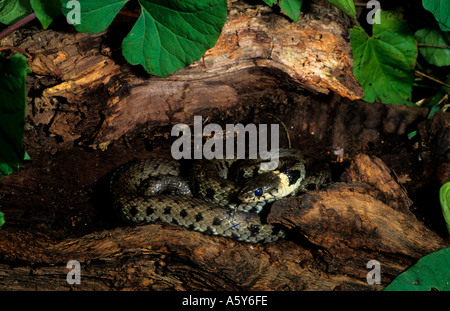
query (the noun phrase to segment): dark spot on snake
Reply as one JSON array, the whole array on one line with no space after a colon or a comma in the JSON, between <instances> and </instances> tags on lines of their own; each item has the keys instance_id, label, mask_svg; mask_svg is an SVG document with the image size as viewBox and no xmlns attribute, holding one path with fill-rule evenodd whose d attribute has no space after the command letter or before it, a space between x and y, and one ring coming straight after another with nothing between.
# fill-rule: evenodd
<instances>
[{"instance_id":1,"label":"dark spot on snake","mask_svg":"<svg viewBox=\"0 0 450 311\"><path fill-rule=\"evenodd\" d=\"M185 210L181 210L180 215L180 216L184 218L185 217L188 215L186 211Z\"/></svg>"},{"instance_id":2,"label":"dark spot on snake","mask_svg":"<svg viewBox=\"0 0 450 311\"><path fill-rule=\"evenodd\" d=\"M306 190L310 191L313 190L317 190L318 188L318 184L309 184L305 185Z\"/></svg>"},{"instance_id":3,"label":"dark spot on snake","mask_svg":"<svg viewBox=\"0 0 450 311\"><path fill-rule=\"evenodd\" d=\"M253 169L252 177L253 176L257 176L258 175L259 167L260 166L256 167Z\"/></svg>"},{"instance_id":4,"label":"dark spot on snake","mask_svg":"<svg viewBox=\"0 0 450 311\"><path fill-rule=\"evenodd\" d=\"M204 231L204 233L209 234L214 234L214 230L210 227L206 227L208 228Z\"/></svg>"},{"instance_id":5,"label":"dark spot on snake","mask_svg":"<svg viewBox=\"0 0 450 311\"><path fill-rule=\"evenodd\" d=\"M272 230L272 235L278 235L280 233L281 229L282 228L276 227L275 226Z\"/></svg>"},{"instance_id":6,"label":"dark spot on snake","mask_svg":"<svg viewBox=\"0 0 450 311\"><path fill-rule=\"evenodd\" d=\"M146 210L146 215L149 216L153 214L154 213L154 209L150 206L148 206Z\"/></svg>"},{"instance_id":7,"label":"dark spot on snake","mask_svg":"<svg viewBox=\"0 0 450 311\"><path fill-rule=\"evenodd\" d=\"M260 232L260 230L259 226L255 225L251 225L249 229L251 234L251 235L249 236L254 237Z\"/></svg>"},{"instance_id":8,"label":"dark spot on snake","mask_svg":"<svg viewBox=\"0 0 450 311\"><path fill-rule=\"evenodd\" d=\"M239 240L239 238L240 238L238 234L232 233L231 237L232 236L234 238Z\"/></svg>"},{"instance_id":9,"label":"dark spot on snake","mask_svg":"<svg viewBox=\"0 0 450 311\"><path fill-rule=\"evenodd\" d=\"M235 230L238 231L240 227L240 224L236 222L234 223L232 223L230 227L231 230Z\"/></svg>"},{"instance_id":10,"label":"dark spot on snake","mask_svg":"<svg viewBox=\"0 0 450 311\"><path fill-rule=\"evenodd\" d=\"M257 206L252 207L249 211L248 209L248 213L256 213L258 210Z\"/></svg>"},{"instance_id":11,"label":"dark spot on snake","mask_svg":"<svg viewBox=\"0 0 450 311\"><path fill-rule=\"evenodd\" d=\"M216 226L220 226L222 221L223 220L218 219L220 218L215 217L213 220L213 225Z\"/></svg>"},{"instance_id":12,"label":"dark spot on snake","mask_svg":"<svg viewBox=\"0 0 450 311\"><path fill-rule=\"evenodd\" d=\"M206 191L205 197L209 199L213 199L214 197L215 191L212 189L208 188Z\"/></svg>"},{"instance_id":13,"label":"dark spot on snake","mask_svg":"<svg viewBox=\"0 0 450 311\"><path fill-rule=\"evenodd\" d=\"M171 212L172 207L171 206L167 206L167 208L166 206L163 213L166 214L170 214Z\"/></svg>"},{"instance_id":14,"label":"dark spot on snake","mask_svg":"<svg viewBox=\"0 0 450 311\"><path fill-rule=\"evenodd\" d=\"M134 206L130 208L129 211L132 216L135 216L138 212L137 208Z\"/></svg>"},{"instance_id":15,"label":"dark spot on snake","mask_svg":"<svg viewBox=\"0 0 450 311\"><path fill-rule=\"evenodd\" d=\"M195 217L196 221L198 222L203 220L203 217L201 213L198 213Z\"/></svg>"},{"instance_id":16,"label":"dark spot on snake","mask_svg":"<svg viewBox=\"0 0 450 311\"><path fill-rule=\"evenodd\" d=\"M290 171L286 171L285 173L289 180L289 186L295 184L300 177L300 175L301 175L299 170L288 170Z\"/></svg>"}]
</instances>

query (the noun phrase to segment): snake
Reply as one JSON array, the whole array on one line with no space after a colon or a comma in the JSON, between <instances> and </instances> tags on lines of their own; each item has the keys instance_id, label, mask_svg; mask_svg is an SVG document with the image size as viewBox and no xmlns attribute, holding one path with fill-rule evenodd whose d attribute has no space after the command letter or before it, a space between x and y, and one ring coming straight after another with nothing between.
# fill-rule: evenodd
<instances>
[{"instance_id":1,"label":"snake","mask_svg":"<svg viewBox=\"0 0 450 311\"><path fill-rule=\"evenodd\" d=\"M159 222L172 223L193 230L209 234L232 238L239 241L253 243L264 243L273 242L286 237L286 232L279 227L266 222L261 212L273 202L307 190L308 185L323 185L330 179L329 166L318 163L298 149L280 149L278 166L275 170L267 171L261 170L262 159L233 159L194 160L187 178L181 174L181 163L172 159L160 158L150 158L126 163L113 172L110 183L113 207L123 220L133 223L148 223Z\"/></svg>"}]
</instances>

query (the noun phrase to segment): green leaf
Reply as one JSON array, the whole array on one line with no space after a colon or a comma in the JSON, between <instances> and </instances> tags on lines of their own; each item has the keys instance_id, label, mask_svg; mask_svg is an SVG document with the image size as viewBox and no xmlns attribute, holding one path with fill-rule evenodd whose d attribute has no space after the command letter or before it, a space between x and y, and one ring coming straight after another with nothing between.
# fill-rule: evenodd
<instances>
[{"instance_id":1,"label":"green leaf","mask_svg":"<svg viewBox=\"0 0 450 311\"><path fill-rule=\"evenodd\" d=\"M29 0L4 0L0 2L0 23L9 25L13 24L33 12L32 11Z\"/></svg>"},{"instance_id":2,"label":"green leaf","mask_svg":"<svg viewBox=\"0 0 450 311\"><path fill-rule=\"evenodd\" d=\"M141 14L133 27L122 43L122 52L126 60L133 65L142 65L146 71L152 74L164 77L200 59L208 49L214 46L220 34L226 19L227 11L227 0L172 0L168 1L160 0L140 0ZM81 32L95 33L103 30L108 27L116 15L128 0L79 0L81 11L80 15L81 23L74 26ZM66 8L68 0L61 0L63 14L67 16L71 11Z\"/></svg>"},{"instance_id":3,"label":"green leaf","mask_svg":"<svg viewBox=\"0 0 450 311\"><path fill-rule=\"evenodd\" d=\"M351 44L354 61L354 74L364 91L365 95L363 99L368 102L372 102L379 100L384 103L412 105L411 100L412 87L414 80L413 70L416 64L417 52L417 46L415 38L409 31L406 23L403 19L400 11L390 11L388 12L380 10L380 24L373 24L373 37L368 37L365 31L360 27L356 26L351 29Z\"/></svg>"},{"instance_id":4,"label":"green leaf","mask_svg":"<svg viewBox=\"0 0 450 311\"><path fill-rule=\"evenodd\" d=\"M416 130L414 131L413 131L407 134L408 139L411 139L417 135L418 131Z\"/></svg>"},{"instance_id":5,"label":"green leaf","mask_svg":"<svg viewBox=\"0 0 450 311\"><path fill-rule=\"evenodd\" d=\"M220 34L226 19L227 9L227 0L212 0L202 1L194 0L174 1L152 0L140 0L142 13L134 26L122 43L123 53L128 62L134 65L141 64L149 73L164 77L200 59L208 49L214 46Z\"/></svg>"},{"instance_id":6,"label":"green leaf","mask_svg":"<svg viewBox=\"0 0 450 311\"><path fill-rule=\"evenodd\" d=\"M1 228L4 224L5 223L4 214L3 212L0 212L0 226Z\"/></svg>"},{"instance_id":7,"label":"green leaf","mask_svg":"<svg viewBox=\"0 0 450 311\"><path fill-rule=\"evenodd\" d=\"M61 4L59 0L30 0L30 4L41 24L44 29L47 29L55 17L57 17L61 12Z\"/></svg>"},{"instance_id":8,"label":"green leaf","mask_svg":"<svg viewBox=\"0 0 450 311\"><path fill-rule=\"evenodd\" d=\"M31 158L27 152L25 150L24 159L26 161L31 160Z\"/></svg>"},{"instance_id":9,"label":"green leaf","mask_svg":"<svg viewBox=\"0 0 450 311\"><path fill-rule=\"evenodd\" d=\"M450 1L446 0L423 0L422 2L424 8L432 13L437 21L441 30L444 31L450 31Z\"/></svg>"},{"instance_id":10,"label":"green leaf","mask_svg":"<svg viewBox=\"0 0 450 311\"><path fill-rule=\"evenodd\" d=\"M292 20L296 22L300 18L301 8L303 0L263 0L265 3L271 7L276 4L280 7L281 12L287 16Z\"/></svg>"},{"instance_id":11,"label":"green leaf","mask_svg":"<svg viewBox=\"0 0 450 311\"><path fill-rule=\"evenodd\" d=\"M20 163L24 160L25 154L22 144L24 136L24 123L26 104L26 91L25 84L27 63L24 56L17 54L8 59L0 55L0 150L0 176L12 173L14 170L18 169Z\"/></svg>"},{"instance_id":12,"label":"green leaf","mask_svg":"<svg viewBox=\"0 0 450 311\"><path fill-rule=\"evenodd\" d=\"M401 10L384 11L380 9L380 24L373 24L373 38L382 40L386 43L393 46L401 56L400 56L411 69L414 69L416 65L416 61L418 53L416 40L415 40L414 36L410 30L407 23L403 18Z\"/></svg>"},{"instance_id":13,"label":"green leaf","mask_svg":"<svg viewBox=\"0 0 450 311\"><path fill-rule=\"evenodd\" d=\"M434 106L431 107L429 112L427 116L427 119L431 119L434 114L439 111L440 111L440 106L438 105Z\"/></svg>"},{"instance_id":14,"label":"green leaf","mask_svg":"<svg viewBox=\"0 0 450 311\"><path fill-rule=\"evenodd\" d=\"M275 4L277 4L278 0L263 0L265 3L271 7Z\"/></svg>"},{"instance_id":15,"label":"green leaf","mask_svg":"<svg viewBox=\"0 0 450 311\"><path fill-rule=\"evenodd\" d=\"M302 0L279 0L278 6L279 4L282 13L286 15L295 22L298 21L301 12Z\"/></svg>"},{"instance_id":16,"label":"green leaf","mask_svg":"<svg viewBox=\"0 0 450 311\"><path fill-rule=\"evenodd\" d=\"M411 267L406 271L397 276L384 290L387 291L429 291L433 289L442 290L440 291L450 290L450 248L446 248L425 256L418 261L415 265Z\"/></svg>"},{"instance_id":17,"label":"green leaf","mask_svg":"<svg viewBox=\"0 0 450 311\"><path fill-rule=\"evenodd\" d=\"M353 19L356 20L356 11L355 6L353 0L328 0L330 3L340 9L347 15Z\"/></svg>"},{"instance_id":18,"label":"green leaf","mask_svg":"<svg viewBox=\"0 0 450 311\"><path fill-rule=\"evenodd\" d=\"M418 30L415 34L416 39L419 43L436 45L446 46L450 46L450 34L447 32L443 32L437 29L427 28ZM425 47L421 46L419 49L421 53L428 63L438 66L450 66L450 48L436 47Z\"/></svg>"},{"instance_id":19,"label":"green leaf","mask_svg":"<svg viewBox=\"0 0 450 311\"><path fill-rule=\"evenodd\" d=\"M129 0L100 0L96 1L92 0L78 0L80 8L80 24L76 24L75 27L79 32L92 33L97 33L102 31L110 25L114 18L128 1ZM66 17L72 12L72 6L67 6L69 0L61 0L62 12Z\"/></svg>"},{"instance_id":20,"label":"green leaf","mask_svg":"<svg viewBox=\"0 0 450 311\"><path fill-rule=\"evenodd\" d=\"M447 229L450 235L450 182L447 182L441 187L440 192L440 201L441 207L445 222L446 222Z\"/></svg>"}]
</instances>

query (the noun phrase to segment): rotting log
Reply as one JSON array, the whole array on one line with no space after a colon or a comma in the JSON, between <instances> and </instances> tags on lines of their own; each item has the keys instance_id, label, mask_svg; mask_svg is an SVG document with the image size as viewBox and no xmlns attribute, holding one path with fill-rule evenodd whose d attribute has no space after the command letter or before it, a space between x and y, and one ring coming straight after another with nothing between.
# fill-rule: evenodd
<instances>
[{"instance_id":1,"label":"rotting log","mask_svg":"<svg viewBox=\"0 0 450 311\"><path fill-rule=\"evenodd\" d=\"M390 174L386 166L378 159L362 155L355 159L354 164L347 169L346 176L355 176L364 181L335 184L324 190L311 191L300 196L275 202L268 217L268 222L282 225L290 230L288 240L265 244L249 244L235 241L231 239L206 235L169 224L153 224L130 227L119 227L57 242L36 235L9 233L3 234L0 249L3 258L0 271L0 289L28 290L35 289L47 290L64 289L103 290L146 289L159 290L380 290L397 275L423 256L446 246L443 240L423 225L406 209L398 208L400 201L407 207L410 201L393 179L386 183L382 179ZM65 264L71 260L79 260L82 270L82 286L70 285L66 282L67 269ZM368 284L366 277L369 270L365 267L370 260L377 260L381 266L381 284ZM371 176L384 176L374 181ZM366 167L362 171L355 167Z\"/></svg>"},{"instance_id":2,"label":"rotting log","mask_svg":"<svg viewBox=\"0 0 450 311\"><path fill-rule=\"evenodd\" d=\"M78 140L87 140L87 134L91 144L103 148L112 141L145 125L152 127L192 122L193 115L224 114L233 107L240 106L251 94L254 100L265 94L273 94L276 89L290 86L316 94L333 92L349 99L361 98L364 93L352 74L352 56L348 38L348 31L343 19L331 5L312 5L309 13L304 14L298 22L291 22L286 16L276 14L265 4L252 5L239 1L229 1L229 12L227 21L215 46L206 52L202 59L166 78L137 74L124 61L117 49L108 45L107 38L115 36L116 27L95 35L78 33L71 30L60 32L53 30L39 31L29 36L13 36L5 44L15 45L34 56L31 66L40 74L56 77L42 92L42 96L33 99L32 119L36 125L49 126L49 131L68 143ZM254 107L258 102L251 102Z\"/></svg>"}]
</instances>

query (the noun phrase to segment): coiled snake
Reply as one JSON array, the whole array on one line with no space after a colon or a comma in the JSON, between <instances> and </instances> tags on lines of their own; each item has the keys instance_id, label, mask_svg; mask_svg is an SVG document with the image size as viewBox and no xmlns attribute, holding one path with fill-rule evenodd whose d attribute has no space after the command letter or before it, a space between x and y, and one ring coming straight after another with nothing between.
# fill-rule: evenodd
<instances>
[{"instance_id":1,"label":"coiled snake","mask_svg":"<svg viewBox=\"0 0 450 311\"><path fill-rule=\"evenodd\" d=\"M285 197L294 195L300 190L305 190L308 184L321 184L327 181L330 175L326 165L317 165L301 151L289 149L282 149L279 155L279 164L276 171L259 172L259 163L263 160L194 160L190 175L189 182L180 177L180 164L172 160L155 158L142 160L119 167L112 175L110 187L114 207L123 219L133 222L152 222L159 221L176 224L194 230L210 234L234 238L240 241L266 243L285 237L285 232L270 224L265 223L259 213L266 204Z\"/></svg>"}]
</instances>

